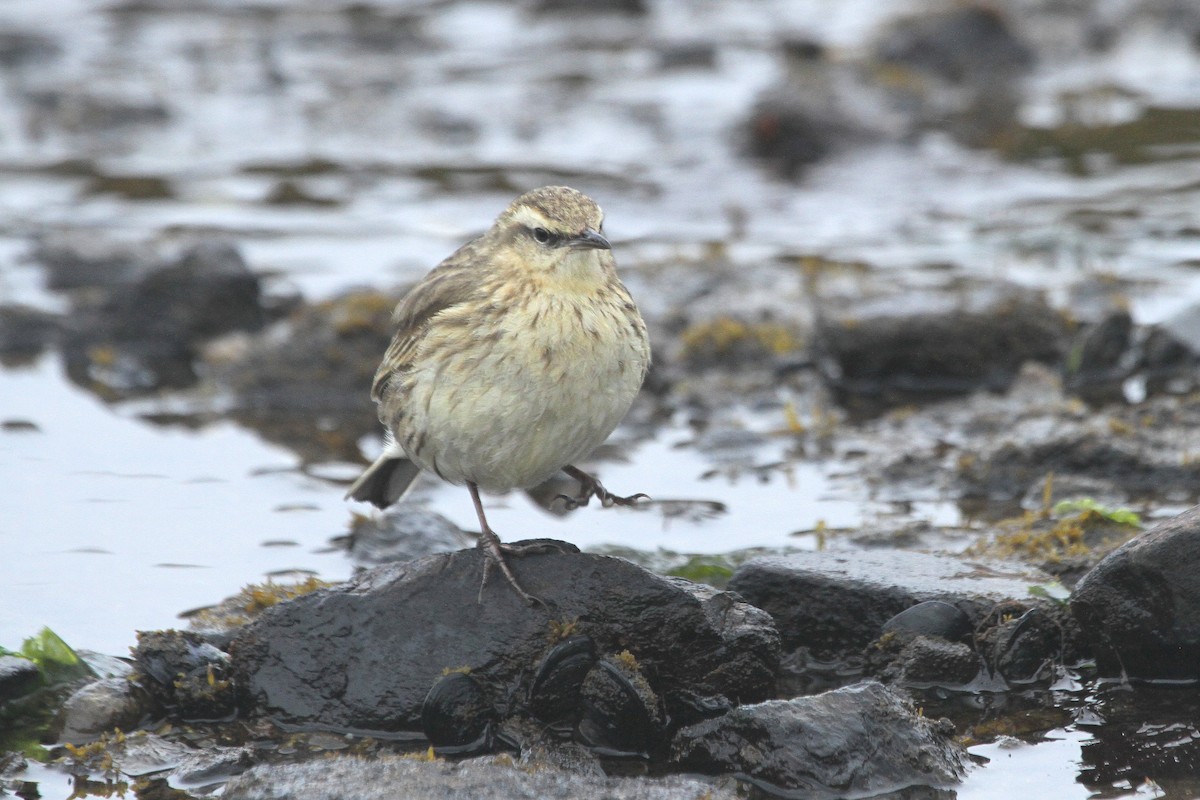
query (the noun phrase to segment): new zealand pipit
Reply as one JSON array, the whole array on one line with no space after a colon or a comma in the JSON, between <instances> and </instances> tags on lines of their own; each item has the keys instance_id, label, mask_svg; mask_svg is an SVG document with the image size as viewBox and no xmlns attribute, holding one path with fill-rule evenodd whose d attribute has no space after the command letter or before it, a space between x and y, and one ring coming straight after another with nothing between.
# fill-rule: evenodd
<instances>
[{"instance_id":1,"label":"new zealand pipit","mask_svg":"<svg viewBox=\"0 0 1200 800\"><path fill-rule=\"evenodd\" d=\"M346 497L386 507L401 498L423 468L470 490L481 528L481 545L523 600L537 602L517 582L504 553L520 554L520 549L502 544L486 520L478 490L502 491L535 486L562 470L581 482L582 492L567 502L583 506L594 495L606 506L631 504L644 495L621 497L610 494L595 478L571 465L605 440L625 415L645 376L651 359L646 329L635 303L617 276L609 243L602 233L603 212L593 200L569 187L543 187L516 198L485 234L461 247L422 279L397 306L393 317L397 331L374 377L372 396L387 434L384 452L351 487Z\"/></svg>"}]
</instances>

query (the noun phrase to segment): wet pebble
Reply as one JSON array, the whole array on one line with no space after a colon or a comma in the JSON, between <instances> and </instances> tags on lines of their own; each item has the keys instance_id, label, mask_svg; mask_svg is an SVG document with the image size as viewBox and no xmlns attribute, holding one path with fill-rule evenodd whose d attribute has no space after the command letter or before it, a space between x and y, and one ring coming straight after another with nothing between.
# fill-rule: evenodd
<instances>
[{"instance_id":1,"label":"wet pebble","mask_svg":"<svg viewBox=\"0 0 1200 800\"><path fill-rule=\"evenodd\" d=\"M1079 582L1070 596L1070 609L1093 646L1102 672L1107 675L1126 675L1139 678L1200 679L1200 630L1195 623L1200 617L1200 506L1154 526L1108 555Z\"/></svg>"},{"instance_id":2,"label":"wet pebble","mask_svg":"<svg viewBox=\"0 0 1200 800\"><path fill-rule=\"evenodd\" d=\"M942 399L982 389L1002 392L1013 383L1023 363L1028 360L1057 364L1067 347L1067 322L1038 295L1012 287L997 286L966 294L917 294L873 300L821 315L818 324L818 364L825 381L841 403L860 413L873 413L895 405Z\"/></svg>"},{"instance_id":3,"label":"wet pebble","mask_svg":"<svg viewBox=\"0 0 1200 800\"><path fill-rule=\"evenodd\" d=\"M84 744L96 740L101 734L115 730L132 731L148 718L159 711L159 707L149 693L125 677L112 677L90 683L77 690L66 700L60 712L60 741L75 744Z\"/></svg>"},{"instance_id":4,"label":"wet pebble","mask_svg":"<svg viewBox=\"0 0 1200 800\"><path fill-rule=\"evenodd\" d=\"M869 682L813 696L742 706L721 717L681 729L672 742L673 761L680 767L708 774L734 772L772 793L791 797L801 790L809 797L871 796L916 785L945 787L958 781L966 771L966 753L953 741L951 724L918 716L904 699L879 683Z\"/></svg>"},{"instance_id":5,"label":"wet pebble","mask_svg":"<svg viewBox=\"0 0 1200 800\"><path fill-rule=\"evenodd\" d=\"M628 654L624 657L606 658L598 661L586 676L580 691L583 714L577 727L580 740L601 755L648 758L660 745L664 724L660 700Z\"/></svg>"}]
</instances>

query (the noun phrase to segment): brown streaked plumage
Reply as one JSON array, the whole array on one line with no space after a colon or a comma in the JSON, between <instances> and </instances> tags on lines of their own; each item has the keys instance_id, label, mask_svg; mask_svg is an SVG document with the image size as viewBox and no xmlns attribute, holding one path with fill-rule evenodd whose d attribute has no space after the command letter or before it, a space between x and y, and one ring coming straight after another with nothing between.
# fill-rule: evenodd
<instances>
[{"instance_id":1,"label":"brown streaked plumage","mask_svg":"<svg viewBox=\"0 0 1200 800\"><path fill-rule=\"evenodd\" d=\"M394 314L396 333L375 376L371 392L388 435L384 452L349 489L347 497L385 507L401 498L421 471L428 469L451 483L468 485L481 526L481 544L517 592L529 603L536 600L521 588L503 554L519 552L502 544L485 519L478 489L501 491L535 486L562 470L581 482L582 492L568 502L584 505L594 495L605 505L634 503L641 496L612 496L596 479L571 465L603 442L625 415L645 376L651 359L645 326L633 300L617 276L609 244L601 232L603 213L593 200L569 187L544 187L515 198L486 233L459 248L420 281L398 305Z\"/></svg>"}]
</instances>

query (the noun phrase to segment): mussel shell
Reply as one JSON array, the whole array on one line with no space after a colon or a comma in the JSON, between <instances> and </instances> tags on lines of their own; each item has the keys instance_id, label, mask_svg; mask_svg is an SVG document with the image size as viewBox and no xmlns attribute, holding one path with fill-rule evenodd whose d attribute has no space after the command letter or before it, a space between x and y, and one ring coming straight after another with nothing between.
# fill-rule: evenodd
<instances>
[{"instance_id":1,"label":"mussel shell","mask_svg":"<svg viewBox=\"0 0 1200 800\"><path fill-rule=\"evenodd\" d=\"M454 672L442 676L433 684L422 705L421 718L423 732L439 754L472 754L486 752L492 748L496 711L480 684L470 674Z\"/></svg>"},{"instance_id":2,"label":"mussel shell","mask_svg":"<svg viewBox=\"0 0 1200 800\"><path fill-rule=\"evenodd\" d=\"M950 641L960 641L973 630L970 619L961 609L947 602L939 600L930 600L919 603L900 612L883 624L882 629L883 633L894 632L905 632L937 637Z\"/></svg>"},{"instance_id":3,"label":"mussel shell","mask_svg":"<svg viewBox=\"0 0 1200 800\"><path fill-rule=\"evenodd\" d=\"M567 638L553 647L543 659L536 673L529 692L528 707L531 715L548 724L568 722L573 724L580 714L580 694L585 678L596 662L596 650L594 642L587 635L578 635Z\"/></svg>"},{"instance_id":4,"label":"mussel shell","mask_svg":"<svg viewBox=\"0 0 1200 800\"><path fill-rule=\"evenodd\" d=\"M594 665L584 681L581 693L582 715L577 727L578 739L600 755L647 758L662 739L662 717L659 700L643 677L635 672L628 674L621 667L607 660L601 660Z\"/></svg>"}]
</instances>

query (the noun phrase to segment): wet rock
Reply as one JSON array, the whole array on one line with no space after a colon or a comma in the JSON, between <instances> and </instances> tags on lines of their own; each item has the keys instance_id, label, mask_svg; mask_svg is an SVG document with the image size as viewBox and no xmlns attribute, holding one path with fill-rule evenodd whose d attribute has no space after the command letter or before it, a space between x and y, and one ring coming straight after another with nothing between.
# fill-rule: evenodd
<instances>
[{"instance_id":1,"label":"wet rock","mask_svg":"<svg viewBox=\"0 0 1200 800\"><path fill-rule=\"evenodd\" d=\"M241 774L255 764L254 751L249 747L228 747L207 745L202 749L186 755L170 774L171 785L184 789L206 787L223 782L234 776Z\"/></svg>"},{"instance_id":2,"label":"wet rock","mask_svg":"<svg viewBox=\"0 0 1200 800\"><path fill-rule=\"evenodd\" d=\"M6 702L20 697L27 694L37 688L41 682L41 674L37 666L29 659L11 655L0 655L0 705Z\"/></svg>"},{"instance_id":3,"label":"wet rock","mask_svg":"<svg viewBox=\"0 0 1200 800\"><path fill-rule=\"evenodd\" d=\"M1048 474L1101 481L1119 488L1127 497L1164 499L1174 492L1191 497L1200 485L1200 464L1181 456L1180 448L1186 438L1177 426L1137 431L1137 436L1122 436L1098 425L1086 426L1064 419L1052 426L1047 424L1055 420L1042 419L1015 421L1004 436L988 443L969 458L960 459L957 479L964 498L999 500L1021 498L1035 486L1043 485Z\"/></svg>"},{"instance_id":4,"label":"wet rock","mask_svg":"<svg viewBox=\"0 0 1200 800\"><path fill-rule=\"evenodd\" d=\"M971 619L959 608L950 603L938 600L929 600L917 604L902 611L883 624L882 629L885 633L898 632L940 638L951 642L961 640L972 631Z\"/></svg>"},{"instance_id":5,"label":"wet rock","mask_svg":"<svg viewBox=\"0 0 1200 800\"><path fill-rule=\"evenodd\" d=\"M580 697L584 681L595 665L598 658L594 641L589 636L575 635L564 640L556 645L548 652L539 665L530 688L528 706L533 716L550 725L565 723L572 726L577 722L580 712Z\"/></svg>"},{"instance_id":6,"label":"wet rock","mask_svg":"<svg viewBox=\"0 0 1200 800\"><path fill-rule=\"evenodd\" d=\"M1115 311L1078 334L1064 363L1065 389L1090 402L1098 404L1124 400L1122 384L1132 371L1132 365L1127 357L1129 351L1134 322L1128 311Z\"/></svg>"},{"instance_id":7,"label":"wet rock","mask_svg":"<svg viewBox=\"0 0 1200 800\"><path fill-rule=\"evenodd\" d=\"M805 647L822 656L837 657L859 651L880 635L883 625L900 612L923 601L940 600L959 608L972 621L981 619L998 601L1028 596L1028 586L1048 582L1048 577L1038 571L1009 564L988 564L965 561L956 557L930 555L916 552L875 550L858 552L822 551L752 559L738 568L728 585L730 589L773 616L786 649Z\"/></svg>"},{"instance_id":8,"label":"wet rock","mask_svg":"<svg viewBox=\"0 0 1200 800\"><path fill-rule=\"evenodd\" d=\"M94 741L104 733L116 730L132 731L159 709L158 705L145 690L124 677L112 677L89 683L72 694L65 702L60 713L61 732L58 737L60 741L79 745Z\"/></svg>"},{"instance_id":9,"label":"wet rock","mask_svg":"<svg viewBox=\"0 0 1200 800\"><path fill-rule=\"evenodd\" d=\"M76 383L114 397L152 391L162 387L186 387L197 380L193 364L202 341L233 331L259 329L265 322L258 277L249 270L234 246L223 242L205 242L189 248L177 260L144 273L130 283L112 288L99 303L78 308L62 344L68 374Z\"/></svg>"},{"instance_id":10,"label":"wet rock","mask_svg":"<svg viewBox=\"0 0 1200 800\"><path fill-rule=\"evenodd\" d=\"M1061 609L1055 611L1047 606L1035 606L1026 610L1016 608L1005 615L1014 617L989 628L979 637L979 647L992 672L1010 683L1022 683L1046 679L1052 677L1054 664L1063 662L1068 639L1074 639L1075 630L1068 615Z\"/></svg>"},{"instance_id":11,"label":"wet rock","mask_svg":"<svg viewBox=\"0 0 1200 800\"><path fill-rule=\"evenodd\" d=\"M929 686L962 687L973 682L979 674L982 664L979 655L966 644L923 635L886 637L876 644L877 651L869 654L868 663L872 665L871 672L887 683L897 682L909 686Z\"/></svg>"},{"instance_id":12,"label":"wet rock","mask_svg":"<svg viewBox=\"0 0 1200 800\"><path fill-rule=\"evenodd\" d=\"M1070 609L1093 645L1102 672L1108 675L1127 674L1132 677L1152 679L1200 679L1200 508L1193 508L1144 532L1107 556L1077 584L1070 598Z\"/></svg>"},{"instance_id":13,"label":"wet rock","mask_svg":"<svg viewBox=\"0 0 1200 800\"><path fill-rule=\"evenodd\" d=\"M59 131L90 136L102 136L127 133L130 128L162 125L170 120L171 114L166 105L158 101L96 94L72 89L66 90L52 89L27 93L25 98L30 114L28 120L30 132L39 137Z\"/></svg>"},{"instance_id":14,"label":"wet rock","mask_svg":"<svg viewBox=\"0 0 1200 800\"><path fill-rule=\"evenodd\" d=\"M785 701L775 700L738 708L723 717L681 729L672 743L674 761L683 768L709 774L734 772L772 793L804 791L804 797L823 798L876 795L913 786L948 786L960 780L966 769L966 754L952 739L953 727L946 721L932 721L914 713L909 704L881 684L869 682L817 695Z\"/></svg>"},{"instance_id":15,"label":"wet rock","mask_svg":"<svg viewBox=\"0 0 1200 800\"><path fill-rule=\"evenodd\" d=\"M42 353L57 338L60 328L60 323L56 315L25 306L17 305L0 306L0 365L13 366L29 363Z\"/></svg>"},{"instance_id":16,"label":"wet rock","mask_svg":"<svg viewBox=\"0 0 1200 800\"><path fill-rule=\"evenodd\" d=\"M533 10L538 13L586 14L605 13L611 13L643 16L648 10L644 0L538 0Z\"/></svg>"},{"instance_id":17,"label":"wet rock","mask_svg":"<svg viewBox=\"0 0 1200 800\"><path fill-rule=\"evenodd\" d=\"M174 769L181 765L194 751L188 746L142 730L126 736L102 735L98 740L87 747L68 752L76 767L102 774L116 772L127 776L136 777Z\"/></svg>"},{"instance_id":18,"label":"wet rock","mask_svg":"<svg viewBox=\"0 0 1200 800\"><path fill-rule=\"evenodd\" d=\"M820 43L809 40L784 42L785 79L780 83L766 90L756 101L743 128L744 149L748 155L766 163L784 178L796 178L804 168L853 143L869 140L877 135L863 121L853 117L847 109L853 102L843 94L844 81L839 68L828 59L826 50Z\"/></svg>"},{"instance_id":19,"label":"wet rock","mask_svg":"<svg viewBox=\"0 0 1200 800\"><path fill-rule=\"evenodd\" d=\"M405 561L432 554L459 549L468 543L468 536L448 518L431 510L407 505L396 505L381 514L357 515L352 519L350 533L343 541L355 563L364 566L373 566L394 561Z\"/></svg>"},{"instance_id":20,"label":"wet rock","mask_svg":"<svg viewBox=\"0 0 1200 800\"><path fill-rule=\"evenodd\" d=\"M240 423L255 430L269 440L286 445L316 462L334 459L359 460L358 440L379 430L374 405L363 400L368 397L374 373L394 331L390 321L398 296L372 291L356 291L295 310L286 321L255 338L226 347L209 348L205 361L216 383L237 398L231 415Z\"/></svg>"},{"instance_id":21,"label":"wet rock","mask_svg":"<svg viewBox=\"0 0 1200 800\"><path fill-rule=\"evenodd\" d=\"M875 45L875 58L881 63L898 65L933 74L952 83L975 81L990 82L1005 74L1018 74L1033 65L1032 50L1014 35L998 11L982 6L965 4L959 7L900 19L892 23Z\"/></svg>"},{"instance_id":22,"label":"wet rock","mask_svg":"<svg viewBox=\"0 0 1200 800\"><path fill-rule=\"evenodd\" d=\"M61 53L60 45L53 39L42 34L27 31L13 30L0 31L0 68L15 69L56 59Z\"/></svg>"},{"instance_id":23,"label":"wet rock","mask_svg":"<svg viewBox=\"0 0 1200 800\"><path fill-rule=\"evenodd\" d=\"M137 277L161 265L163 257L156 247L144 242L129 243L98 236L82 236L64 233L57 233L38 238L28 259L45 269L47 289L58 291L124 286L133 283Z\"/></svg>"},{"instance_id":24,"label":"wet rock","mask_svg":"<svg viewBox=\"0 0 1200 800\"><path fill-rule=\"evenodd\" d=\"M348 584L312 593L272 608L238 634L231 649L245 710L291 725L384 732L420 731L422 702L445 669L466 668L496 705L500 716L526 712L525 701L554 629L592 638L599 653L630 653L659 696L668 701L678 692L725 697L744 702L765 699L773 690L779 639L766 615L729 594L682 580L660 577L621 559L573 552L534 554L513 560L513 567L526 590L543 599L548 607L528 607L495 575L483 588L484 602L478 600L485 556L476 548L367 571Z\"/></svg>"},{"instance_id":25,"label":"wet rock","mask_svg":"<svg viewBox=\"0 0 1200 800\"><path fill-rule=\"evenodd\" d=\"M177 631L157 631L138 634L138 643L133 652L141 685L161 704L179 718L191 721L221 720L232 716L235 704L234 691L229 679L229 656L194 633Z\"/></svg>"},{"instance_id":26,"label":"wet rock","mask_svg":"<svg viewBox=\"0 0 1200 800\"><path fill-rule=\"evenodd\" d=\"M698 780L675 777L657 779L608 777L566 772L545 764L518 765L506 756L449 762L386 757L369 759L345 757L290 764L256 766L228 783L222 796L226 800L342 800L348 796L364 800L394 800L401 788L404 797L419 800L461 797L477 800L507 800L518 797L535 797L544 800L575 800L582 797L602 797L617 800L734 800L736 793Z\"/></svg>"},{"instance_id":27,"label":"wet rock","mask_svg":"<svg viewBox=\"0 0 1200 800\"><path fill-rule=\"evenodd\" d=\"M817 344L821 356L818 362L822 375L840 402L858 411L869 412L896 405L938 399L984 389L1000 392L1010 387L1025 361L1058 362L1066 348L1067 323L1040 296L1012 287L997 287L963 296L921 294L884 298L836 312L822 314L818 321Z\"/></svg>"}]
</instances>

